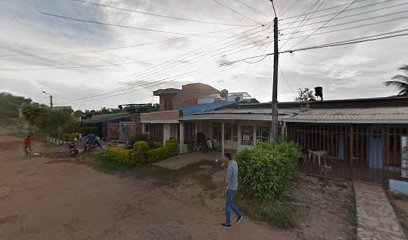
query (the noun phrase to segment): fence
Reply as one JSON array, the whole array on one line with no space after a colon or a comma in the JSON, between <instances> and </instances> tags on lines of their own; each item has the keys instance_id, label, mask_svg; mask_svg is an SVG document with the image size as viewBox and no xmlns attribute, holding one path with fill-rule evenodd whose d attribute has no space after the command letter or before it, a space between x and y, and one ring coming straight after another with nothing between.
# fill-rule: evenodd
<instances>
[{"instance_id":1,"label":"fence","mask_svg":"<svg viewBox=\"0 0 408 240\"><path fill-rule=\"evenodd\" d=\"M404 125L342 124L317 124L295 123L287 123L287 137L301 146L304 156L300 163L300 170L306 173L367 182L388 186L388 179L395 179L407 181L407 179L401 177L401 157L402 153L401 144L401 136L408 136L408 126ZM321 157L320 164L317 158Z\"/></svg>"}]
</instances>

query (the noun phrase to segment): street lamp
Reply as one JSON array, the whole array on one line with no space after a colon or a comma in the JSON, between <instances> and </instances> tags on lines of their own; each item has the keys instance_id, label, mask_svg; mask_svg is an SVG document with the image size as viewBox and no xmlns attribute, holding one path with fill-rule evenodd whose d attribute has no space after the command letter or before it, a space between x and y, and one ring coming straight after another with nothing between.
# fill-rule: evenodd
<instances>
[{"instance_id":1,"label":"street lamp","mask_svg":"<svg viewBox=\"0 0 408 240\"><path fill-rule=\"evenodd\" d=\"M49 96L50 102L50 108L53 108L53 96L50 94L44 91L41 92Z\"/></svg>"}]
</instances>

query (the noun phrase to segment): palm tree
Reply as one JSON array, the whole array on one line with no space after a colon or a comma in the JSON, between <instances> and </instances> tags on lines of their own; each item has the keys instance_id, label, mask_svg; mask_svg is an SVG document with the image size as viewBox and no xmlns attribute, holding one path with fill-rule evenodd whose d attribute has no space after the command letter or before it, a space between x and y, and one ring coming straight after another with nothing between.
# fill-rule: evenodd
<instances>
[{"instance_id":1,"label":"palm tree","mask_svg":"<svg viewBox=\"0 0 408 240\"><path fill-rule=\"evenodd\" d=\"M404 74L398 74L391 78L394 79L390 81L386 81L384 84L387 86L393 86L399 90L400 91L398 94L398 95L403 96L408 96L408 65L404 65L398 69L404 72Z\"/></svg>"}]
</instances>

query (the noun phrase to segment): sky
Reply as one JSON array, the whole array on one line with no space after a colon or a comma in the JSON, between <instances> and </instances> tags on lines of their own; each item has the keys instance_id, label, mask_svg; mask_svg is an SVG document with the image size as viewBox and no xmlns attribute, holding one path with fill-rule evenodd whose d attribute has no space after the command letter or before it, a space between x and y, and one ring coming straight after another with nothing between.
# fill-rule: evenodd
<instances>
[{"instance_id":1,"label":"sky","mask_svg":"<svg viewBox=\"0 0 408 240\"><path fill-rule=\"evenodd\" d=\"M31 98L35 101L48 104L48 94L53 95L54 105L71 106L76 109L98 109L104 107L116 107L120 104L159 102L152 94L154 90L171 87L178 88L187 83L200 82L233 92L247 92L262 102L271 101L273 56L262 57L273 51L273 10L269 0L74 0L0 0L0 91ZM343 46L279 54L278 101L294 101L299 88L323 87L325 99L380 97L395 95L398 91L382 84L398 73L398 67L408 63L408 35L403 37ZM280 37L279 46L282 51L319 45L401 30L408 29L408 1L402 0L274 0L279 23ZM257 55L261 57L246 59Z\"/></svg>"}]
</instances>

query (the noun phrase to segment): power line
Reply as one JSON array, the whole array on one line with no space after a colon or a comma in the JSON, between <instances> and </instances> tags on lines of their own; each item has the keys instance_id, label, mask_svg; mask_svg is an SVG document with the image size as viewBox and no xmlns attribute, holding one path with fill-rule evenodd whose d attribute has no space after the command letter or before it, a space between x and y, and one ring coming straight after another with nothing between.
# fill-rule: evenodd
<instances>
[{"instance_id":1,"label":"power line","mask_svg":"<svg viewBox=\"0 0 408 240\"><path fill-rule=\"evenodd\" d=\"M302 48L286 50L285 51L281 51L280 54L289 53L293 54L292 53L309 50L324 48L341 46L355 44L359 43L376 41L381 40L395 38L399 37L408 36L408 33L394 34L390 35L391 32L390 33L386 33L374 35L347 40L336 42L325 44L314 46ZM266 55L268 56L275 55L272 53L268 53L266 54L258 55L244 58L235 60L231 62L228 63L228 65L235 64L233 63L241 62L245 60L263 57ZM404 29L406 30L394 31L395 32L399 32L408 31L408 29ZM389 35L390 36L383 36L385 35Z\"/></svg>"},{"instance_id":2,"label":"power line","mask_svg":"<svg viewBox=\"0 0 408 240\"><path fill-rule=\"evenodd\" d=\"M281 49L298 33L303 27L306 22L310 20L310 19L313 15L322 5L318 6L314 12L312 12L313 10L317 5L320 1L321 0L317 0L312 6L310 10L308 12L304 17L297 28L296 29L291 35L289 38L280 48ZM306 19L310 13L310 17L306 20Z\"/></svg>"},{"instance_id":3,"label":"power line","mask_svg":"<svg viewBox=\"0 0 408 240\"><path fill-rule=\"evenodd\" d=\"M206 24L218 25L233 26L252 26L250 25L245 25L233 24L218 22L214 22L198 20L185 18L160 14L142 11L124 8L99 3L86 1L82 0L70 0L72 1L79 2L105 8L109 8L128 12L141 14L158 17L166 18L170 19L186 21L199 23Z\"/></svg>"},{"instance_id":4,"label":"power line","mask_svg":"<svg viewBox=\"0 0 408 240\"><path fill-rule=\"evenodd\" d=\"M335 16L330 19L325 23L320 26L320 27L310 34L293 46L293 48L294 48L306 40L315 33L321 29L334 19L342 13L351 7L354 3L358 1L359 0L353 0L350 4L346 6L347 7L342 10L343 11L338 12Z\"/></svg>"},{"instance_id":5,"label":"power line","mask_svg":"<svg viewBox=\"0 0 408 240\"><path fill-rule=\"evenodd\" d=\"M217 0L212 0L212 1L225 8L241 16L242 16L247 19L252 20L250 21L254 22L258 24L262 24L261 23L241 13L226 5L222 3Z\"/></svg>"},{"instance_id":6,"label":"power line","mask_svg":"<svg viewBox=\"0 0 408 240\"><path fill-rule=\"evenodd\" d=\"M287 8L283 11L282 12L281 16L282 14L282 16L286 14L286 12L294 6L298 0L293 0L293 2L287 7L289 8Z\"/></svg>"},{"instance_id":7,"label":"power line","mask_svg":"<svg viewBox=\"0 0 408 240\"><path fill-rule=\"evenodd\" d=\"M68 66L57 66L53 67L35 68L0 68L0 71L31 71L50 70L56 70L60 69L61 70L66 69L70 69L91 68L97 68L108 67L125 65L139 63L144 63L146 62L160 60L172 57L173 56L169 56L167 57L159 58L142 60L138 60L130 62L113 63L107 64L88 65Z\"/></svg>"},{"instance_id":8,"label":"power line","mask_svg":"<svg viewBox=\"0 0 408 240\"><path fill-rule=\"evenodd\" d=\"M34 53L18 54L10 54L0 55L0 58L7 57L16 57L27 56L31 57L40 56L45 56L60 55L71 54L86 53L99 52L115 50L130 48L131 48L148 45L153 45L176 40L183 39L186 37L177 37L175 38L171 38L163 40L150 42L135 44L123 46L99 49L81 50L70 51L52 52L41 53L41 52ZM220 30L209 32L206 33L214 33L225 32L239 29L244 28L248 28L246 27L236 27L238 28L233 28L224 30Z\"/></svg>"},{"instance_id":9,"label":"power line","mask_svg":"<svg viewBox=\"0 0 408 240\"><path fill-rule=\"evenodd\" d=\"M346 16L344 16L340 19L338 20L341 20L352 17L363 15L369 13L371 13L386 10L396 7L402 6L404 5L408 5L408 2L404 3L403 3L391 6L385 7L378 9L362 12ZM393 12L392 14L388 14L366 19L365 20L378 18L386 16L388 16L401 13L405 13L407 11L404 11L400 12ZM314 22L307 24L303 25L305 26L308 26L326 22L326 20L321 21L315 22ZM285 30L296 28L297 27L286 27ZM351 21L354 22L356 21ZM336 26L338 26L337 24Z\"/></svg>"},{"instance_id":10,"label":"power line","mask_svg":"<svg viewBox=\"0 0 408 240\"><path fill-rule=\"evenodd\" d=\"M408 17L408 16L404 17L403 17L392 19L381 21L365 24L354 26L329 31L323 32L314 33L314 36L327 34L330 33L339 32L347 30L351 30L369 26L377 25L383 23L391 22L400 20L407 19ZM301 36L293 38L292 39L302 38L308 35L303 35L305 36ZM313 29L309 30L306 31L308 31L315 30ZM332 27L336 25L334 25L329 26ZM286 39L281 39L284 40L288 40ZM348 23L352 23L354 22L350 22ZM343 23L342 25L344 25ZM285 35L284 33L283 35Z\"/></svg>"},{"instance_id":11,"label":"power line","mask_svg":"<svg viewBox=\"0 0 408 240\"><path fill-rule=\"evenodd\" d=\"M132 29L142 31L146 31L162 33L180 35L202 37L220 38L222 37L216 36L199 34L187 33L174 32L155 29L138 27L131 26L125 25L102 22L92 20L77 18L60 15L54 14L53 13L41 12L44 16L45 15L53 17L58 18L75 21L89 23L93 24L109 26L123 28Z\"/></svg>"},{"instance_id":12,"label":"power line","mask_svg":"<svg viewBox=\"0 0 408 240\"><path fill-rule=\"evenodd\" d=\"M341 7L348 5L350 3L345 3L347 4L341 4L334 6L322 9L318 11L316 11L316 13L321 12L322 12L330 10ZM286 17L285 19L281 19L281 21L286 21L288 19L297 18L305 15L305 13L302 13L304 14L289 16L291 17ZM370 1L372 0L359 0L359 2ZM381 3L376 3L371 5L375 5L383 3L382 1ZM387 2L391 1L395 1L393 0L387 0Z\"/></svg>"},{"instance_id":13,"label":"power line","mask_svg":"<svg viewBox=\"0 0 408 240\"><path fill-rule=\"evenodd\" d=\"M373 6L378 5L384 4L384 2L376 2L378 3L373 3L357 7L347 9L347 10L343 12L350 12L355 10L362 9ZM329 14L315 16L310 19L318 19L320 18L332 16L337 14L337 12L333 13L329 13ZM301 21L299 20L293 20L295 21L288 22L281 24L284 26L292 24ZM397 6L401 6L407 4L405 3L399 3L401 4L394 5L394 7ZM387 3L395 1L399 1L397 0L387 0ZM315 13L323 11L321 10L319 10ZM340 5L338 6L344 6L344 4ZM362 1L366 1L364 0L360 0L360 2ZM330 9L332 8L327 8ZM346 17L348 17L347 15Z\"/></svg>"},{"instance_id":14,"label":"power line","mask_svg":"<svg viewBox=\"0 0 408 240\"><path fill-rule=\"evenodd\" d=\"M154 67L142 73L142 76L147 74L151 71L156 77L158 72L162 72L167 68L166 65L169 65L171 68L171 65L178 64L174 67L177 67L177 65L182 66L182 64L179 64L178 61L187 61L184 59L188 59L190 54L191 55L195 58L187 60L190 61L199 58L213 52L209 52L205 49L207 49L213 45L214 44L209 44L203 47L207 47L205 48L202 47L196 50L194 50L180 56L180 57L185 56L187 57L185 57L180 59L180 58L167 61L154 66ZM245 33L248 34L259 28L260 27L256 27L256 28L251 29L229 37L222 40L220 41L225 41L234 37L239 36ZM227 45L229 43L236 41L237 40L231 40L220 44L219 41L216 46L221 46L226 45L226 47L230 47L231 45ZM214 51L218 51L224 49L225 49L225 47L221 48L219 48ZM241 41L237 43L248 41L245 39ZM255 34L261 32L259 31L250 34ZM154 69L158 68L159 66L160 68L158 71ZM133 75L128 77L126 78L128 79L135 75ZM127 79L125 78L123 80Z\"/></svg>"},{"instance_id":15,"label":"power line","mask_svg":"<svg viewBox=\"0 0 408 240\"><path fill-rule=\"evenodd\" d=\"M280 65L278 65L280 72L286 84L292 93L295 94L295 93L289 83L285 75L283 70Z\"/></svg>"},{"instance_id":16,"label":"power line","mask_svg":"<svg viewBox=\"0 0 408 240\"><path fill-rule=\"evenodd\" d=\"M250 9L255 12L262 15L267 18L268 18L270 17L261 12L256 9L243 1L239 0L234 0L236 1Z\"/></svg>"}]
</instances>

